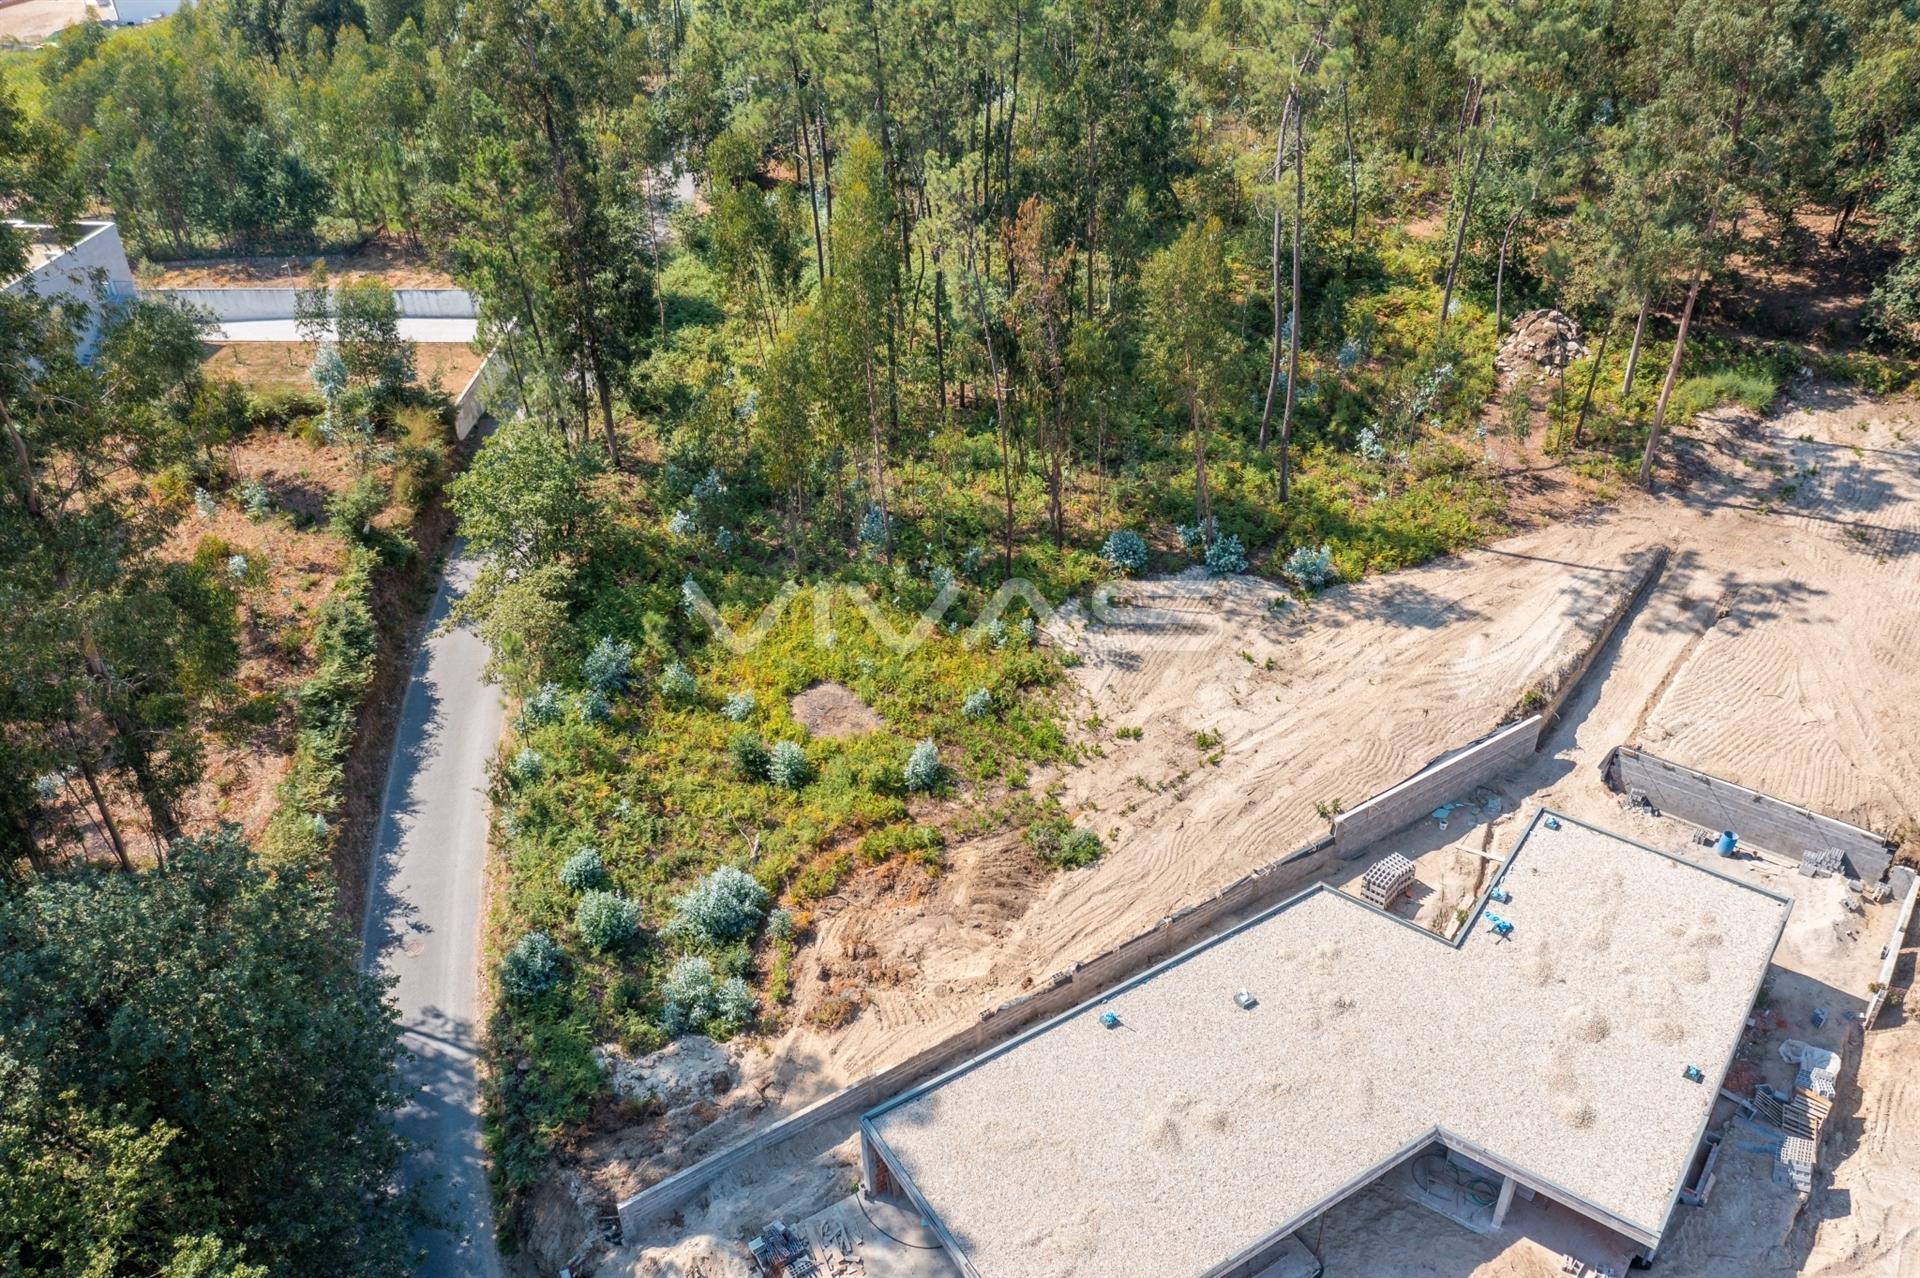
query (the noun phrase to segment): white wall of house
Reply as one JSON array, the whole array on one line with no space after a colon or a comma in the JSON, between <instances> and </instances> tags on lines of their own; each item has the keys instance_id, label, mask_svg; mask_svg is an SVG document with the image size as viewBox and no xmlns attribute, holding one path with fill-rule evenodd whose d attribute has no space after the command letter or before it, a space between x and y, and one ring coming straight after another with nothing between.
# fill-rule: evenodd
<instances>
[{"instance_id":1,"label":"white wall of house","mask_svg":"<svg viewBox=\"0 0 1920 1278\"><path fill-rule=\"evenodd\" d=\"M135 293L134 277L116 225L110 221L84 221L78 224L79 236L70 244L48 248L34 255L39 264L24 275L6 283L3 291L10 294L32 294L51 300L64 299L85 306L88 316L77 347L83 359L90 357L97 346L109 307L132 300ZM16 224L45 245L53 235L51 228Z\"/></svg>"},{"instance_id":2,"label":"white wall of house","mask_svg":"<svg viewBox=\"0 0 1920 1278\"><path fill-rule=\"evenodd\" d=\"M186 0L115 0L113 5L118 21L124 24L142 23L169 15L186 5Z\"/></svg>"}]
</instances>

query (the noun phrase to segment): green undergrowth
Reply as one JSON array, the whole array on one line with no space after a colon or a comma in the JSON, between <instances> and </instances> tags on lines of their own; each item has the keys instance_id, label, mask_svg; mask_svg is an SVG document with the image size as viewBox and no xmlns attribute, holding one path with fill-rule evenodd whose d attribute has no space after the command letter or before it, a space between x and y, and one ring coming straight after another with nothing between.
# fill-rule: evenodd
<instances>
[{"instance_id":1,"label":"green undergrowth","mask_svg":"<svg viewBox=\"0 0 1920 1278\"><path fill-rule=\"evenodd\" d=\"M564 955L562 978L538 998L504 1000L493 1024L496 1057L515 1066L496 1070L488 1112L497 1182L510 1210L534 1183L564 1125L583 1119L602 1085L590 1049L609 1040L638 1053L661 1047L677 1026L662 986L676 962L691 956L708 960L717 979L744 978L757 996L762 1022L778 1018L789 991L793 941L772 916L751 933L717 945L673 929L673 901L721 865L745 870L777 903L800 917L861 866L900 862L938 874L946 835L930 821L946 799L964 803L1009 784L1030 763L1068 758L1069 747L1046 692L1060 678L1061 662L1011 618L1000 640L940 628L904 653L889 645L840 582L822 582L796 596L749 652L710 642L684 658L641 649L630 689L600 722L583 713L580 690L565 691L548 723L523 714L505 747L495 786L497 837L509 868L500 909L515 935L546 932ZM602 952L585 944L574 918L582 895L562 882L561 867L589 846L599 853L608 889L638 905L642 931L629 943ZM790 712L790 698L823 680L843 683L879 716L881 727L842 739L813 738ZM744 733L768 748L787 741L803 750L810 779L793 789L741 772L731 743ZM920 741L936 742L941 774L931 794L909 790L906 763ZM658 686L670 658L688 666L698 689L691 700L664 696ZM914 614L889 601L872 605L895 633L906 633ZM991 695L992 712L976 717L962 712L969 695L984 687ZM815 599L824 593L832 643L817 642ZM751 696L753 709L736 719L721 713L730 699ZM743 605L727 612L742 629L758 610ZM699 1027L722 1038L738 1025L711 1021Z\"/></svg>"},{"instance_id":2,"label":"green undergrowth","mask_svg":"<svg viewBox=\"0 0 1920 1278\"><path fill-rule=\"evenodd\" d=\"M371 605L372 576L380 560L371 550L356 546L349 554L347 567L320 608L313 639L317 669L295 692L298 730L289 772L276 791L276 808L261 839L262 853L271 861L310 867L325 864L334 844L333 826L343 799L344 769L360 709L373 678L379 637Z\"/></svg>"}]
</instances>

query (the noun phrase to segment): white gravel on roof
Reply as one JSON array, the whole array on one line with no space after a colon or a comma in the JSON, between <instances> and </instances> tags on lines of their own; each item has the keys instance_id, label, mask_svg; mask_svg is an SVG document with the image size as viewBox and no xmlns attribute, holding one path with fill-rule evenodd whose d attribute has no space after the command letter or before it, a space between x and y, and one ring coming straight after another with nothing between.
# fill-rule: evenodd
<instances>
[{"instance_id":1,"label":"white gravel on roof","mask_svg":"<svg viewBox=\"0 0 1920 1278\"><path fill-rule=\"evenodd\" d=\"M1097 1274L1105 1278L1166 1278L1199 1273L1242 1252L1438 1126L1543 1184L1557 1186L1657 1238L1790 907L1786 901L1567 819L1551 831L1535 819L1504 878L1513 901L1489 907L1515 925L1511 938L1497 941L1482 918L1459 949L1330 889L1317 889L1140 983L875 1116L874 1130L984 1278ZM1243 987L1260 1001L1246 1012L1232 998ZM1689 1063L1707 1073L1700 1084L1683 1077ZM1104 1010L1119 1014L1119 1029L1100 1025Z\"/></svg>"}]
</instances>

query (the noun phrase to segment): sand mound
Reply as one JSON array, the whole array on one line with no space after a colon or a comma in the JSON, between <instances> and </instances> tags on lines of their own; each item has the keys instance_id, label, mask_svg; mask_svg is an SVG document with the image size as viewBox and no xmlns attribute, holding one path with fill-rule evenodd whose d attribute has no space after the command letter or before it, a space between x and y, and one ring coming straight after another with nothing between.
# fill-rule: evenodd
<instances>
[{"instance_id":1,"label":"sand mound","mask_svg":"<svg viewBox=\"0 0 1920 1278\"><path fill-rule=\"evenodd\" d=\"M1652 1022L1648 1027L1647 1032L1654 1042L1668 1046L1677 1045L1686 1037L1685 1026L1675 1020L1663 1018Z\"/></svg>"},{"instance_id":2,"label":"sand mound","mask_svg":"<svg viewBox=\"0 0 1920 1278\"><path fill-rule=\"evenodd\" d=\"M1569 1093L1553 1093L1550 1099L1550 1104L1556 1118L1566 1126L1576 1129L1584 1129L1592 1126L1596 1118L1595 1108L1584 1099Z\"/></svg>"},{"instance_id":3,"label":"sand mound","mask_svg":"<svg viewBox=\"0 0 1920 1278\"><path fill-rule=\"evenodd\" d=\"M841 738L861 735L882 728L885 722L852 689L838 682L828 681L812 685L790 700L790 712L814 737Z\"/></svg>"},{"instance_id":4,"label":"sand mound","mask_svg":"<svg viewBox=\"0 0 1920 1278\"><path fill-rule=\"evenodd\" d=\"M1574 1009L1568 1018L1569 1029L1573 1037L1582 1043L1597 1044L1605 1040L1611 1032L1611 1025L1605 1014L1594 1008L1582 1007Z\"/></svg>"}]
</instances>

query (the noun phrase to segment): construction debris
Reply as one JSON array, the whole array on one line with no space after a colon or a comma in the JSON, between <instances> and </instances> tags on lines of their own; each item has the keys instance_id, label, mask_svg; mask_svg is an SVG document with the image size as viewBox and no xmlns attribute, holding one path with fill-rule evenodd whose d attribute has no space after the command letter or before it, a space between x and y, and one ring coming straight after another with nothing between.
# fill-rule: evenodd
<instances>
[{"instance_id":1,"label":"construction debris","mask_svg":"<svg viewBox=\"0 0 1920 1278\"><path fill-rule=\"evenodd\" d=\"M1368 903L1384 909L1390 906L1395 899L1413 883L1415 876L1415 867L1409 859L1398 853L1391 853L1366 870L1362 885L1362 896Z\"/></svg>"},{"instance_id":2,"label":"construction debris","mask_svg":"<svg viewBox=\"0 0 1920 1278\"><path fill-rule=\"evenodd\" d=\"M1502 372L1512 372L1527 368L1563 369L1588 353L1581 340L1578 322L1556 309L1539 309L1524 313L1515 319L1512 331L1502 344L1495 358L1495 368Z\"/></svg>"}]
</instances>

